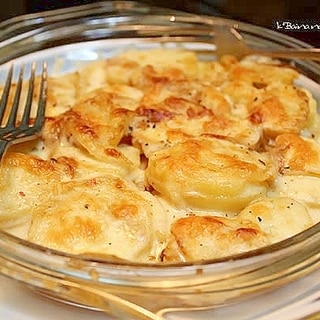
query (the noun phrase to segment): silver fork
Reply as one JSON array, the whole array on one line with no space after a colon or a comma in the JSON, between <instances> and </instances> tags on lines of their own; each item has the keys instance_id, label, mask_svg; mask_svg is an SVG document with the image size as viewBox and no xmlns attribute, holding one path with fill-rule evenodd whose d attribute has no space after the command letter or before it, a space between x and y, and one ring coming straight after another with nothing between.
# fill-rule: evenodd
<instances>
[{"instance_id":1,"label":"silver fork","mask_svg":"<svg viewBox=\"0 0 320 320\"><path fill-rule=\"evenodd\" d=\"M266 56L276 58L282 58L289 59L293 58L300 59L307 59L316 61L320 61L320 48L306 48L298 49L288 48L278 49L258 48L260 49L253 48L247 45L244 40L240 33L233 27L219 26L215 26L214 32L215 44L217 47L215 54L218 58L226 54L231 54L239 59L243 58L249 55L255 55Z\"/></svg>"},{"instance_id":2,"label":"silver fork","mask_svg":"<svg viewBox=\"0 0 320 320\"><path fill-rule=\"evenodd\" d=\"M24 68L20 68L20 70L13 99L11 106L8 102L12 85L13 72L14 68L12 64L9 70L0 102L0 161L10 144L20 142L24 140L34 138L41 130L44 123L46 99L47 93L47 64L43 63L42 67L40 89L35 119L31 118L31 113L33 102L33 96L35 88L35 83L36 63L32 63L27 95L21 118L18 115L18 113L22 91Z\"/></svg>"}]
</instances>

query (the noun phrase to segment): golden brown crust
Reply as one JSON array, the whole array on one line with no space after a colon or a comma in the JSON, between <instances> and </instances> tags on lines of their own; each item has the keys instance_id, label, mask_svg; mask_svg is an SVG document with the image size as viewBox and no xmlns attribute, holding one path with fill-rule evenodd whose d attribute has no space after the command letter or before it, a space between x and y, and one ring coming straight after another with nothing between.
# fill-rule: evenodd
<instances>
[{"instance_id":1,"label":"golden brown crust","mask_svg":"<svg viewBox=\"0 0 320 320\"><path fill-rule=\"evenodd\" d=\"M293 86L280 86L270 92L262 93L249 107L250 113L249 118L252 122L262 124L264 132L267 136L275 137L279 134L289 132L298 133L306 126L309 114L309 101L306 94L301 90Z\"/></svg>"},{"instance_id":2,"label":"golden brown crust","mask_svg":"<svg viewBox=\"0 0 320 320\"><path fill-rule=\"evenodd\" d=\"M139 262L173 262L212 259L243 252L274 243L299 232L320 221L319 190L320 147L319 120L316 103L309 92L296 86L297 71L266 59L257 62L247 59L240 61L230 56L211 62L200 61L193 52L181 50L157 49L125 52L116 57L91 63L76 72L49 79L47 115L42 135L38 140L14 146L2 162L0 182L0 224L9 220L18 221L31 215L31 227L26 223L29 234L29 240L48 247L76 254L104 256Z\"/></svg>"},{"instance_id":3,"label":"golden brown crust","mask_svg":"<svg viewBox=\"0 0 320 320\"><path fill-rule=\"evenodd\" d=\"M155 245L159 239L155 230L153 215L156 214L155 210L156 204L152 202L140 191L133 185L118 177L111 175L77 182L73 181L62 183L56 188L47 201L38 205L33 212L32 224L29 230L29 239L34 242L58 250L76 254L89 253L102 253L108 255L113 255L126 260L148 262L154 260L156 252Z\"/></svg>"},{"instance_id":4,"label":"golden brown crust","mask_svg":"<svg viewBox=\"0 0 320 320\"><path fill-rule=\"evenodd\" d=\"M1 221L13 220L15 219L19 220L25 217L29 217L32 212L42 201L46 201L48 196L56 187L62 181L68 181L73 178L77 169L77 163L74 159L66 157L62 157L55 159L43 160L35 156L26 154L9 152L3 159L1 168L0 185Z\"/></svg>"},{"instance_id":5,"label":"golden brown crust","mask_svg":"<svg viewBox=\"0 0 320 320\"><path fill-rule=\"evenodd\" d=\"M275 243L288 238L312 226L313 222L307 208L298 201L297 201L292 198L283 196L284 197L271 198L267 198L255 201L249 205L242 211L238 214L237 219L241 221L249 221L258 224L261 229L266 233L268 238L271 243Z\"/></svg>"},{"instance_id":6,"label":"golden brown crust","mask_svg":"<svg viewBox=\"0 0 320 320\"><path fill-rule=\"evenodd\" d=\"M298 202L290 198L283 198L271 199L265 198L251 204L246 207L236 218L230 219L220 217L208 216L193 216L179 219L172 224L170 241L162 254L162 260L169 262L193 261L211 259L241 253L262 247L288 238L313 225L313 221L308 213L307 209Z\"/></svg>"},{"instance_id":7,"label":"golden brown crust","mask_svg":"<svg viewBox=\"0 0 320 320\"><path fill-rule=\"evenodd\" d=\"M233 221L225 218L210 216L194 216L192 217L182 218L173 223L171 230L171 238L167 246L162 253L162 259L166 262L174 262L197 261L201 260L212 259L244 252L266 245L270 243L262 230L256 225L252 223L248 223L243 225L237 224Z\"/></svg>"},{"instance_id":8,"label":"golden brown crust","mask_svg":"<svg viewBox=\"0 0 320 320\"><path fill-rule=\"evenodd\" d=\"M82 146L90 152L94 154L96 150L96 144L103 146L117 146L127 129L130 119L130 111L120 107L114 101L114 95L103 90L98 90L89 97L79 102L72 107L71 110L63 114L60 118L61 123L60 128L61 133L64 134L67 139L71 139Z\"/></svg>"},{"instance_id":9,"label":"golden brown crust","mask_svg":"<svg viewBox=\"0 0 320 320\"><path fill-rule=\"evenodd\" d=\"M293 134L283 134L278 136L275 140L275 151L278 157L280 165L279 171L283 174L301 174L320 175L320 146L315 140L303 137Z\"/></svg>"},{"instance_id":10,"label":"golden brown crust","mask_svg":"<svg viewBox=\"0 0 320 320\"><path fill-rule=\"evenodd\" d=\"M213 208L224 211L235 211L243 209L250 201L265 194L269 180L273 177L275 169L268 155L255 152L243 146L219 139L213 138L211 139L189 139L165 149L156 152L150 157L148 166L145 172L146 182L154 188L160 195L180 208L208 209Z\"/></svg>"}]
</instances>

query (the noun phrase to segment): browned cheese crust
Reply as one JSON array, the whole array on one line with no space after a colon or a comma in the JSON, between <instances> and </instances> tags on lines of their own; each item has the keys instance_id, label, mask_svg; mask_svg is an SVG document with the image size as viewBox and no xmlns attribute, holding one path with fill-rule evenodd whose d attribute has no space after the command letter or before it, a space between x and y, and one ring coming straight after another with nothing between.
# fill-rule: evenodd
<instances>
[{"instance_id":1,"label":"browned cheese crust","mask_svg":"<svg viewBox=\"0 0 320 320\"><path fill-rule=\"evenodd\" d=\"M234 57L223 57L221 61L203 62L192 52L183 50L157 49L125 52L110 59L93 62L72 73L50 78L45 126L38 140L13 146L3 159L0 180L0 225L17 234L17 226L24 225L27 239L40 245L73 254L86 254L123 259L136 262L182 262L220 258L257 249L290 237L310 227L320 220L320 195L314 190L320 190L320 150L319 119L316 102L309 91L296 85L299 72L269 59L237 61Z\"/></svg>"}]
</instances>

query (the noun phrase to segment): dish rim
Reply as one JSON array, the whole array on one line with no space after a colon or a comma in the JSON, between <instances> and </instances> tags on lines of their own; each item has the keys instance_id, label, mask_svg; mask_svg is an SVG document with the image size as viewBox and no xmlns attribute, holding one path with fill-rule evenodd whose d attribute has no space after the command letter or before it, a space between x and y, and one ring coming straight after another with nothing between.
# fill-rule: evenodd
<instances>
[{"instance_id":1,"label":"dish rim","mask_svg":"<svg viewBox=\"0 0 320 320\"><path fill-rule=\"evenodd\" d=\"M216 259L194 262L166 263L144 263L116 260L108 260L95 258L83 255L75 255L62 252L38 245L10 234L3 230L0 230L0 256L11 256L11 261L24 264L33 264L37 261L37 266L50 271L54 271L64 274L67 270L67 274L78 279L85 279L87 272L86 268L94 267L99 269L104 267L114 269L123 275L130 274L134 271L145 271L147 276L153 276L155 271L165 271L162 277L167 277L169 273L174 274L178 271L185 270L181 276L187 276L191 273L193 274L200 269L208 273L212 271L233 269L247 263L250 265L257 262L260 263L289 257L299 249L303 248L306 243L311 246L309 241L316 239L317 243L320 244L320 222L308 229L294 236L277 243L262 248L239 254ZM280 33L261 27L228 19L186 14L184 18L197 20L200 18L213 23L217 21L218 23L237 24L239 29L243 28L248 29L253 28L259 32L265 32L269 35L280 34ZM0 24L0 29L6 26L24 24L33 19L39 14L32 14L13 18ZM67 10L63 9L54 10L43 14L43 24L50 23L50 21L45 21L63 13L71 14L77 10L76 7ZM311 46L299 40L290 37L281 33L280 40L291 41L293 46L307 48ZM85 12L91 8L96 8L101 9L100 4L105 2L99 2L92 5L78 6L83 8ZM73 266L81 265L84 271L77 274L72 274ZM114 3L128 4L129 3L138 4L138 2L122 1L115 1ZM14 253L10 251L10 244L14 244L16 249L20 249ZM60 269L62 264L71 269L65 270ZM173 15L169 12L163 15L168 18ZM23 37L24 33L16 35L20 40ZM313 265L319 266L320 258ZM44 27L40 26L36 31L41 31ZM320 248L316 254L320 255ZM2 43L0 46L0 52L3 45ZM3 60L1 64L7 64ZM318 69L320 75L320 63ZM72 261L71 268L69 262Z\"/></svg>"}]
</instances>

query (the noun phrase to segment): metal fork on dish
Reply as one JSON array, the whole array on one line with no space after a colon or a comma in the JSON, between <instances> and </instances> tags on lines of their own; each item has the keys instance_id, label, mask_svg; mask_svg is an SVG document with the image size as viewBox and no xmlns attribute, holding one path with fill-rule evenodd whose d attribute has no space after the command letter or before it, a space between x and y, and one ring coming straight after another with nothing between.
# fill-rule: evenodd
<instances>
[{"instance_id":1,"label":"metal fork on dish","mask_svg":"<svg viewBox=\"0 0 320 320\"><path fill-rule=\"evenodd\" d=\"M21 67L19 74L12 103L9 103L10 92L13 88L12 81L14 68L11 64L6 80L0 102L0 161L11 142L14 143L27 139L32 139L39 133L42 128L44 122L47 88L47 66L44 62L42 66L40 85L40 91L38 97L38 102L35 110L36 115L33 119L31 115L33 105L35 86L36 63L32 63L27 95L23 108L20 113L23 115L19 116L19 108L22 108L20 103L22 92L24 70Z\"/></svg>"},{"instance_id":2,"label":"metal fork on dish","mask_svg":"<svg viewBox=\"0 0 320 320\"><path fill-rule=\"evenodd\" d=\"M26 101L23 106L22 114L19 118L19 112L21 107L20 100L22 94L23 78L23 68L20 69L12 104L9 101L11 96L10 92L13 88L12 82L13 74L13 64L9 70L0 102L0 160L10 143L14 143L26 139L30 139L36 136L41 130L44 122L47 87L47 66L44 62L42 68L38 101L35 112L36 116L31 118L33 105L35 86L35 79L36 63L31 64L31 73L28 85L28 89ZM87 304L90 300L92 305L109 314L118 315L120 318L146 320L164 320L162 316L156 314L142 307L124 299L94 287L79 283L61 279L51 285L58 285L60 293L65 294L67 298L82 297Z\"/></svg>"},{"instance_id":3,"label":"metal fork on dish","mask_svg":"<svg viewBox=\"0 0 320 320\"><path fill-rule=\"evenodd\" d=\"M266 56L274 58L280 58L289 59L293 58L300 59L305 59L317 61L320 61L320 48L286 48L276 49L262 48L256 49L251 47L246 44L243 38L239 32L233 27L220 26L216 26L214 30L214 34L215 44L217 48L214 54L219 58L226 54L231 54L239 59L243 58L249 55L255 55Z\"/></svg>"}]
</instances>

